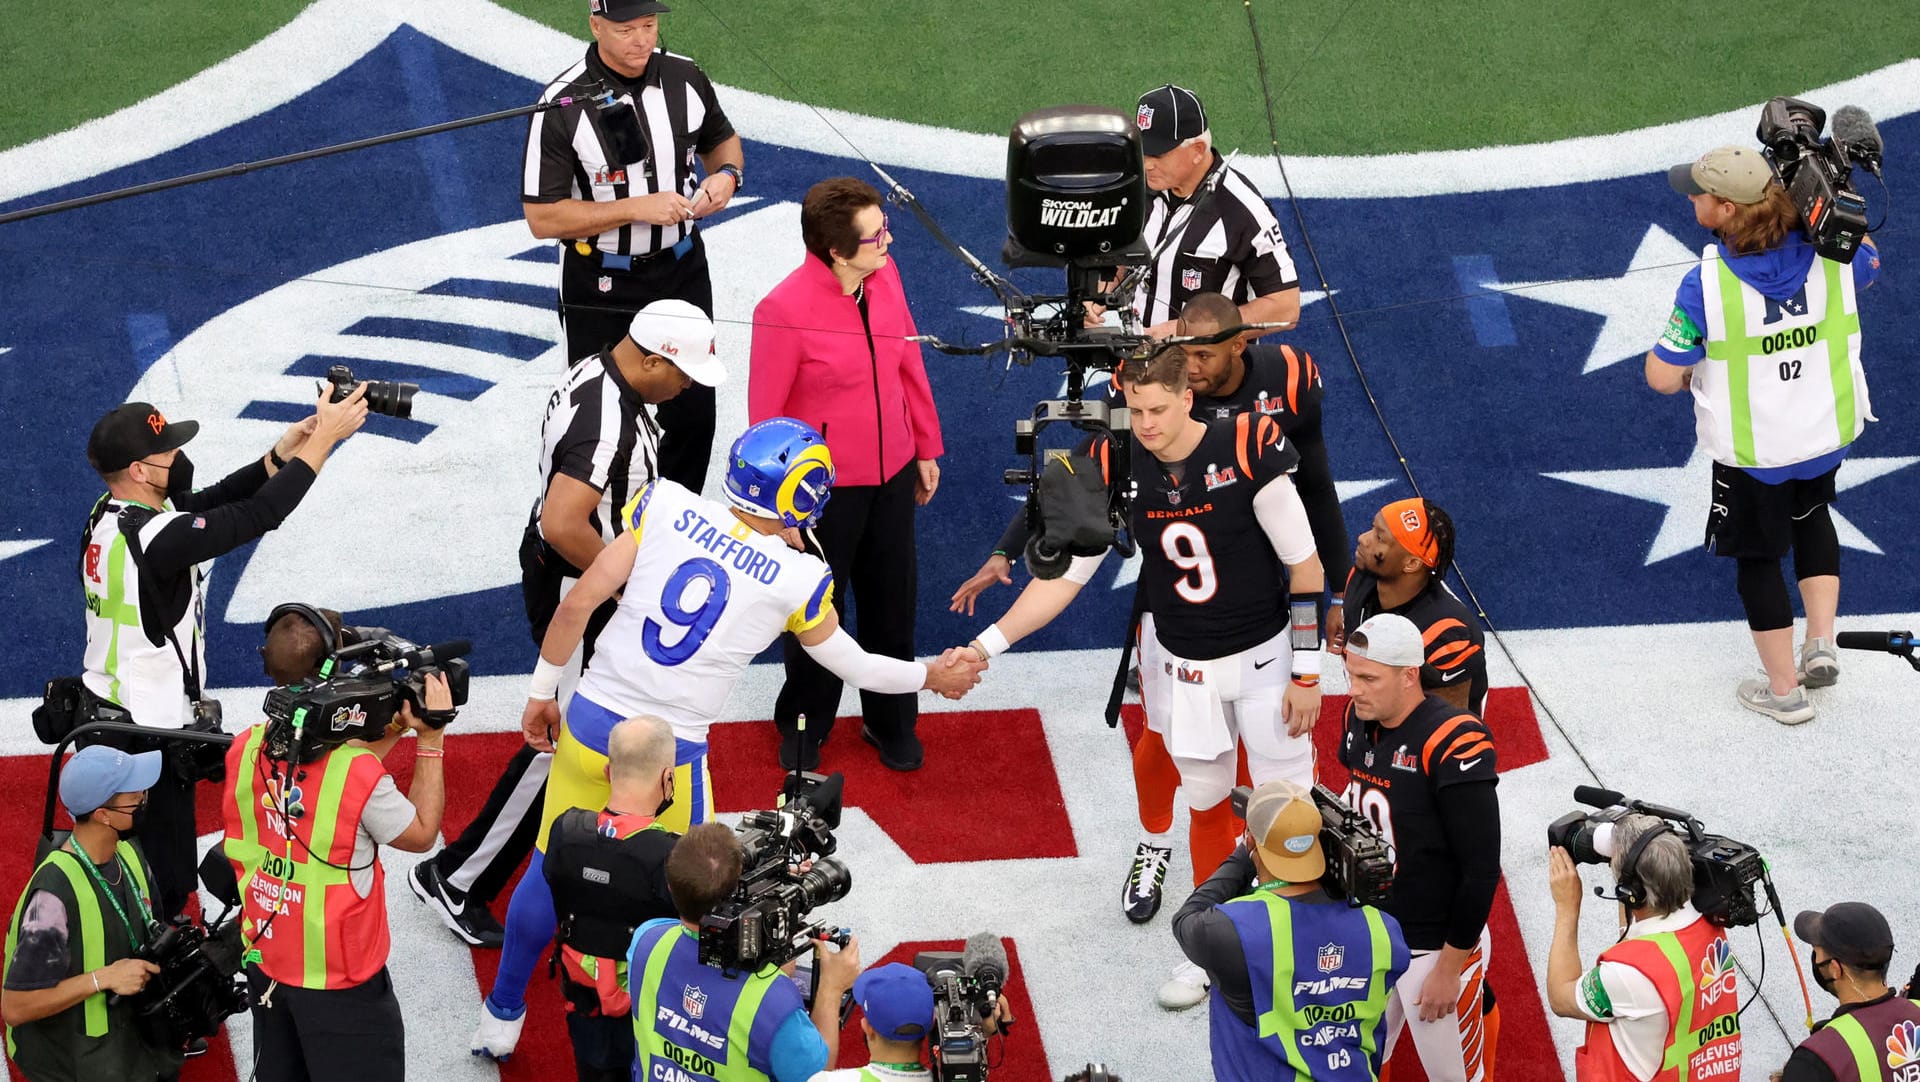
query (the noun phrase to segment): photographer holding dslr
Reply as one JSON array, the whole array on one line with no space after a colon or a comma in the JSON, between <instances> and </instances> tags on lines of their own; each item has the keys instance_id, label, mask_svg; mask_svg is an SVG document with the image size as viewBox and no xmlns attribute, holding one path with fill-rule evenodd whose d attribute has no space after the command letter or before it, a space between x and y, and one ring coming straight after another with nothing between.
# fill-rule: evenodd
<instances>
[{"instance_id":1,"label":"photographer holding dslr","mask_svg":"<svg viewBox=\"0 0 1920 1082\"><path fill-rule=\"evenodd\" d=\"M1547 1003L1555 1015L1587 1022L1586 1039L1576 1055L1577 1082L1648 1082L1656 1078L1714 1079L1739 1077L1741 1058L1737 978L1724 928L1708 920L1694 907L1695 875L1687 843L1665 820L1644 814L1627 814L1594 830L1591 855L1555 845L1549 853L1549 879L1557 914L1546 974ZM1594 967L1582 974L1577 941L1583 890L1574 857L1584 860L1610 859L1617 898L1628 920L1622 940L1601 953Z\"/></svg>"},{"instance_id":2,"label":"photographer holding dslr","mask_svg":"<svg viewBox=\"0 0 1920 1082\"><path fill-rule=\"evenodd\" d=\"M111 410L95 424L88 442L88 460L109 488L89 516L80 563L87 609L87 646L75 725L94 720L122 720L156 728L219 729L219 703L203 699L205 582L200 565L249 543L278 527L304 497L334 447L362 426L368 411L364 384L335 402L335 387L323 389L312 416L289 427L268 453L205 490L193 489L193 464L182 449L200 428L195 421L170 422L152 405L134 401ZM151 790L147 825L157 910L163 917L180 913L194 889L196 827L192 787L204 772L181 750L167 749L167 766ZM165 745L102 736L132 752ZM52 743L66 734L40 733Z\"/></svg>"},{"instance_id":3,"label":"photographer holding dslr","mask_svg":"<svg viewBox=\"0 0 1920 1082\"><path fill-rule=\"evenodd\" d=\"M147 869L130 838L163 767L159 751L131 755L116 749L95 745L76 752L60 772L59 797L75 821L69 840L41 861L22 894L7 939L6 969L0 1011L6 1021L8 1051L30 1082L78 1082L95 1078L147 1082L175 1072L182 1059L181 1051L160 1049L143 1039L133 1019L133 1004L121 998L143 990L159 967L134 955L147 944L154 911Z\"/></svg>"},{"instance_id":4,"label":"photographer holding dslr","mask_svg":"<svg viewBox=\"0 0 1920 1082\"><path fill-rule=\"evenodd\" d=\"M1386 1019L1391 990L1409 966L1409 951L1397 920L1371 906L1353 906L1331 897L1320 881L1328 869L1320 835L1325 821L1309 790L1289 780L1263 783L1247 800L1243 843L1188 899L1173 919L1173 934L1190 960L1206 971L1211 987L1210 1030L1215 1078L1248 1082L1285 1076L1301 1079L1377 1082L1386 1049Z\"/></svg>"},{"instance_id":5,"label":"photographer holding dslr","mask_svg":"<svg viewBox=\"0 0 1920 1082\"><path fill-rule=\"evenodd\" d=\"M352 663L396 641L380 629L341 628L335 617L304 605L287 604L271 613L262 654L278 686L267 695L268 720L237 736L227 754L224 794L225 852L235 869L242 898L241 932L246 946L258 1077L261 1081L356 1078L362 1082L404 1079L406 1064L402 1015L386 966L390 944L380 844L422 854L437 842L444 806L444 729L456 712L449 674L464 676L464 666L436 672L429 661L402 687L384 664L368 674ZM418 736L410 794L402 795L381 762L408 728Z\"/></svg>"},{"instance_id":6,"label":"photographer holding dslr","mask_svg":"<svg viewBox=\"0 0 1920 1082\"><path fill-rule=\"evenodd\" d=\"M811 1017L797 985L772 964L749 973L701 963L702 921L733 894L745 867L742 845L731 828L709 822L692 828L675 846L666 866L670 893L680 920L650 920L635 934L628 959L637 1052L634 1078L729 1079L764 1077L777 1082L803 1082L835 1063L840 1029L839 1004L860 970L857 938L836 952L816 944L814 993Z\"/></svg>"}]
</instances>

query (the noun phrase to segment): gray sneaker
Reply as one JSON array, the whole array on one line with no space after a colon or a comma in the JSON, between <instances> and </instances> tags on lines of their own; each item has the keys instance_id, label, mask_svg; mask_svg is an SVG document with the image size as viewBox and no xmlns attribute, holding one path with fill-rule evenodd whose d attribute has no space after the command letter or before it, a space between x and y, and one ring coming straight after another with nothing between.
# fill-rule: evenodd
<instances>
[{"instance_id":1,"label":"gray sneaker","mask_svg":"<svg viewBox=\"0 0 1920 1082\"><path fill-rule=\"evenodd\" d=\"M1812 720L1816 713L1803 687L1796 687L1786 695L1775 695L1771 690L1769 681L1764 675L1743 681L1736 690L1739 703L1748 709L1767 716L1784 725L1798 725Z\"/></svg>"},{"instance_id":2,"label":"gray sneaker","mask_svg":"<svg viewBox=\"0 0 1920 1082\"><path fill-rule=\"evenodd\" d=\"M1837 680L1839 673L1838 655L1832 640L1825 638L1809 638L1801 649L1798 673L1799 683L1806 688L1822 688L1832 686Z\"/></svg>"}]
</instances>

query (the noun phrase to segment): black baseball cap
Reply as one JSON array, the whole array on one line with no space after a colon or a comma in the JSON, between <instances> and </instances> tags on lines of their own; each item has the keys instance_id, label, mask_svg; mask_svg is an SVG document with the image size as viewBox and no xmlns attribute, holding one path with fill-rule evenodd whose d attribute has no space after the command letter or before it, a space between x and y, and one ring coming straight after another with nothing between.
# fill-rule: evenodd
<instances>
[{"instance_id":1,"label":"black baseball cap","mask_svg":"<svg viewBox=\"0 0 1920 1082\"><path fill-rule=\"evenodd\" d=\"M1179 145L1200 135L1209 129L1203 105L1192 91L1168 83L1150 91L1139 98L1135 121L1141 132L1142 150L1146 156L1155 157L1166 154Z\"/></svg>"},{"instance_id":2,"label":"black baseball cap","mask_svg":"<svg viewBox=\"0 0 1920 1082\"><path fill-rule=\"evenodd\" d=\"M102 476L125 469L132 462L182 447L198 433L198 421L169 422L157 408L146 402L128 402L108 412L94 426L87 445L88 461Z\"/></svg>"},{"instance_id":3,"label":"black baseball cap","mask_svg":"<svg viewBox=\"0 0 1920 1082\"><path fill-rule=\"evenodd\" d=\"M615 22L625 22L648 15L655 15L670 12L670 8L657 0L590 0L590 13Z\"/></svg>"},{"instance_id":4,"label":"black baseball cap","mask_svg":"<svg viewBox=\"0 0 1920 1082\"><path fill-rule=\"evenodd\" d=\"M1794 931L1801 940L1822 950L1845 965L1858 969L1882 969L1890 962L1894 946L1889 924L1876 908L1861 902L1842 902L1831 906L1823 912L1803 911L1794 919Z\"/></svg>"}]
</instances>

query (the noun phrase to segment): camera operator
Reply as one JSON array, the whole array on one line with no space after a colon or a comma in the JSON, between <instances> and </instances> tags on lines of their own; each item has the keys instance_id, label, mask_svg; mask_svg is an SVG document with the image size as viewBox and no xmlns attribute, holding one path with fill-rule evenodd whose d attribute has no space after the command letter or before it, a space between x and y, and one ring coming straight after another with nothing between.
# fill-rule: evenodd
<instances>
[{"instance_id":1,"label":"camera operator","mask_svg":"<svg viewBox=\"0 0 1920 1082\"><path fill-rule=\"evenodd\" d=\"M267 454L202 491L193 489L193 464L181 448L199 431L197 421L170 422L149 403L126 403L108 412L93 426L87 458L109 488L90 513L80 567L87 606L84 687L93 714L129 714L133 723L160 728L218 728L218 703L203 704L205 576L199 565L254 541L279 526L301 501L335 445L360 428L367 414L363 384L340 402L331 402L332 388L323 388L313 416L289 427ZM193 787L201 772L183 751L166 749L167 767L152 788L147 832L158 911L165 917L180 912L195 889L196 839ZM156 745L115 736L98 738L136 752Z\"/></svg>"},{"instance_id":2,"label":"camera operator","mask_svg":"<svg viewBox=\"0 0 1920 1082\"><path fill-rule=\"evenodd\" d=\"M1797 936L1812 948L1811 971L1819 987L1839 1001L1833 1017L1815 1026L1813 1034L1794 1050L1784 1069L1771 1077L1781 1082L1893 1082L1900 1077L1891 1061L1890 1035L1899 1029L1910 1033L1920 1025L1920 1004L1896 994L1886 981L1894 947L1891 929L1878 909L1864 903L1847 902L1835 904L1823 912L1801 912L1793 923Z\"/></svg>"},{"instance_id":3,"label":"camera operator","mask_svg":"<svg viewBox=\"0 0 1920 1082\"><path fill-rule=\"evenodd\" d=\"M1238 849L1189 898L1173 919L1173 934L1190 960L1207 971L1212 990L1210 1025L1215 1079L1252 1082L1287 1075L1299 1079L1377 1079L1385 1049L1385 1024L1391 990L1409 965L1409 952L1397 921L1371 906L1354 907L1330 897L1319 882L1327 867L1320 836L1324 820L1308 788L1284 780L1265 783L1253 792L1246 809L1247 831ZM1300 968L1312 958L1315 972Z\"/></svg>"},{"instance_id":4,"label":"camera operator","mask_svg":"<svg viewBox=\"0 0 1920 1082\"><path fill-rule=\"evenodd\" d=\"M162 755L156 751L133 755L106 746L91 746L74 753L60 773L59 798L75 821L69 840L39 863L21 896L7 940L6 968L0 1008L7 1026L8 1051L30 1082L73 1082L107 1078L140 1082L172 1074L183 1060L181 1050L155 1049L139 1036L130 1002L109 1000L109 995L130 996L142 990L159 967L133 955L147 943L154 910L147 869L132 841L152 787L162 774Z\"/></svg>"},{"instance_id":5,"label":"camera operator","mask_svg":"<svg viewBox=\"0 0 1920 1082\"><path fill-rule=\"evenodd\" d=\"M1832 636L1839 595L1839 545L1831 515L1837 469L1872 414L1863 367L1856 293L1876 281L1880 257L1868 238L1850 267L1818 254L1801 228L1799 211L1759 151L1728 145L1669 171L1670 184L1691 200L1697 222L1716 237L1680 284L1666 330L1645 360L1646 382L1663 395L1691 389L1699 444L1712 456L1712 507L1706 529L1706 546L1737 563L1737 588L1766 676L1741 682L1736 698L1746 708L1792 726L1812 720L1815 710L1804 689L1830 686L1839 674ZM1790 551L1807 620L1805 641L1796 666L1792 609L1780 561Z\"/></svg>"},{"instance_id":6,"label":"camera operator","mask_svg":"<svg viewBox=\"0 0 1920 1082\"><path fill-rule=\"evenodd\" d=\"M1416 496L1383 506L1357 542L1346 602L1356 626L1382 611L1405 616L1421 632L1427 662L1421 669L1421 687L1456 707L1483 716L1488 681L1483 633L1477 616L1450 591L1443 579L1452 564L1456 534L1452 519L1440 506ZM1329 639L1336 653L1340 643L1330 621Z\"/></svg>"},{"instance_id":7,"label":"camera operator","mask_svg":"<svg viewBox=\"0 0 1920 1082\"><path fill-rule=\"evenodd\" d=\"M554 823L543 870L552 891L559 924L558 963L576 1069L580 1082L624 1082L631 1077L635 1048L626 958L635 930L647 920L675 917L665 866L678 836L659 826L655 819L672 801L676 749L671 724L658 717L643 716L619 722L609 735L609 799L605 810L571 809Z\"/></svg>"},{"instance_id":8,"label":"camera operator","mask_svg":"<svg viewBox=\"0 0 1920 1082\"><path fill-rule=\"evenodd\" d=\"M1421 634L1406 617L1384 612L1351 631L1345 652L1350 692L1339 759L1352 775L1344 797L1349 805L1372 821L1395 852L1395 875L1384 910L1399 921L1413 956L1409 968L1392 993L1386 1049L1392 1049L1403 1024L1409 1027L1427 1076L1435 1082L1477 1082L1490 1076L1500 1017L1485 982L1490 946L1486 925L1500 877L1500 827L1495 746L1483 721L1422 690L1419 673L1426 660Z\"/></svg>"},{"instance_id":9,"label":"camera operator","mask_svg":"<svg viewBox=\"0 0 1920 1082\"><path fill-rule=\"evenodd\" d=\"M654 920L640 926L628 956L637 1056L633 1077L699 1079L751 1077L750 1071L778 1082L802 1082L835 1063L840 1030L839 1003L861 969L857 937L836 952L817 945L814 961L815 985L811 1018L797 985L771 964L755 973L732 973L698 962L699 922L734 891L743 869L743 851L733 830L716 822L693 827L675 846L666 864L670 893L680 920Z\"/></svg>"},{"instance_id":10,"label":"camera operator","mask_svg":"<svg viewBox=\"0 0 1920 1082\"><path fill-rule=\"evenodd\" d=\"M422 713L403 699L384 736L370 743L344 741L303 762L280 762L265 752L269 721L237 735L227 755L223 806L226 854L235 867L242 897L241 934L247 946L257 1076L261 1081L351 1078L372 1082L405 1078L403 1017L386 966L390 943L380 845L422 854L437 843L444 805L444 727L455 714L446 675L435 672L425 675ZM283 684L306 682L338 645L337 619L302 604L276 608L262 650L271 677ZM411 792L403 796L381 762L409 728L417 735Z\"/></svg>"},{"instance_id":11,"label":"camera operator","mask_svg":"<svg viewBox=\"0 0 1920 1082\"><path fill-rule=\"evenodd\" d=\"M1628 919L1622 940L1601 953L1594 967L1582 974L1577 940L1583 887L1571 855L1556 845L1549 853L1549 878L1557 914L1546 974L1548 1006L1556 1015L1587 1022L1586 1039L1575 1058L1578 1082L1646 1082L1657 1077L1707 1078L1739 1076L1741 1048L1737 1010L1738 984L1724 930L1708 921L1693 907L1694 873L1686 844L1668 823L1649 815L1625 815L1612 829L1611 862L1618 899Z\"/></svg>"},{"instance_id":12,"label":"camera operator","mask_svg":"<svg viewBox=\"0 0 1920 1082\"><path fill-rule=\"evenodd\" d=\"M861 1010L860 1024L870 1059L863 1067L817 1072L810 1082L929 1082L932 1072L921 1063L922 1049L933 1030L935 1007L933 990L925 973L904 963L889 963L860 973L852 985L853 1001Z\"/></svg>"}]
</instances>

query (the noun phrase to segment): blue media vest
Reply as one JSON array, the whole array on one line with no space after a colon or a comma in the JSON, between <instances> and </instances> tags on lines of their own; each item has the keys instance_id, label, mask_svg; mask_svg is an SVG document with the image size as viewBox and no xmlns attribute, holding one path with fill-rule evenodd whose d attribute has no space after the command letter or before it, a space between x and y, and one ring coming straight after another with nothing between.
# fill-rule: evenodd
<instances>
[{"instance_id":1,"label":"blue media vest","mask_svg":"<svg viewBox=\"0 0 1920 1082\"><path fill-rule=\"evenodd\" d=\"M697 938L677 922L657 921L642 926L635 935L629 958L629 977L633 1002L637 1052L633 1078L638 1082L763 1082L773 1076L771 1055L776 1033L791 1015L805 1012L805 1004L795 984L772 966L756 974L728 979L719 969L699 964Z\"/></svg>"}]
</instances>

